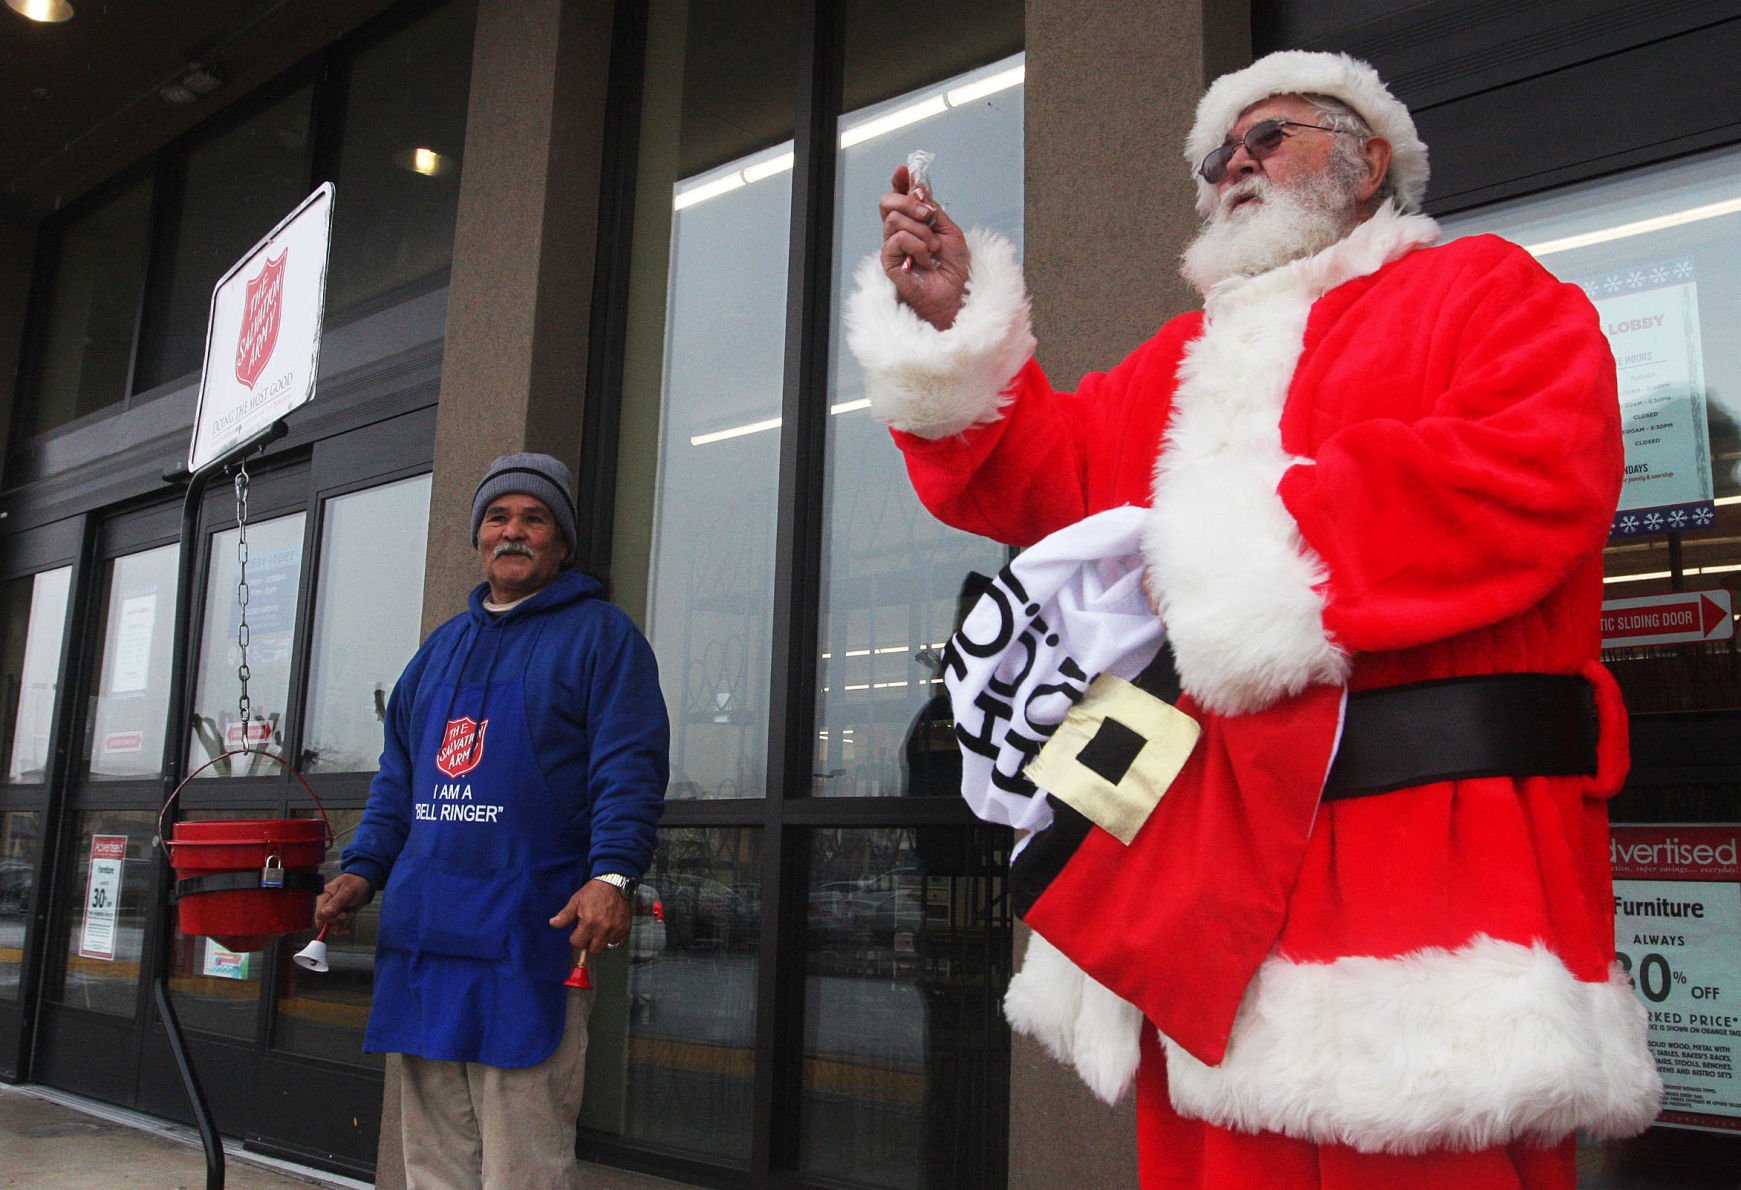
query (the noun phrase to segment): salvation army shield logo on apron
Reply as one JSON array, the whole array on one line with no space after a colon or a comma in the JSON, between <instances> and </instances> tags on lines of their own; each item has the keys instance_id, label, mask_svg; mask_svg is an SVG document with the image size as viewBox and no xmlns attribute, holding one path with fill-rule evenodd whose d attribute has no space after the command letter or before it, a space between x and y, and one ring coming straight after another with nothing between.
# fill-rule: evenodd
<instances>
[{"instance_id":1,"label":"salvation army shield logo on apron","mask_svg":"<svg viewBox=\"0 0 1741 1190\"><path fill-rule=\"evenodd\" d=\"M443 739L435 757L436 769L451 779L456 779L476 768L483 761L485 736L489 723L488 718L479 723L468 716L448 721Z\"/></svg>"},{"instance_id":2,"label":"salvation army shield logo on apron","mask_svg":"<svg viewBox=\"0 0 1741 1190\"><path fill-rule=\"evenodd\" d=\"M270 359L276 344L282 320L285 269L288 253L288 248L276 258L268 260L258 275L247 282L242 320L236 349L235 377L243 386L252 389Z\"/></svg>"}]
</instances>

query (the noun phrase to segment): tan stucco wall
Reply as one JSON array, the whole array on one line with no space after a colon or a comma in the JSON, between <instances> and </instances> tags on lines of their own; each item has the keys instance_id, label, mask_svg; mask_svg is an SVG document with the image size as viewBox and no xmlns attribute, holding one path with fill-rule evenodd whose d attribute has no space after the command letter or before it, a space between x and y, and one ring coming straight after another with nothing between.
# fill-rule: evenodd
<instances>
[{"instance_id":1,"label":"tan stucco wall","mask_svg":"<svg viewBox=\"0 0 1741 1190\"><path fill-rule=\"evenodd\" d=\"M592 288L612 6L607 0L482 0L479 7L460 201L457 218L434 467L424 605L424 633L461 608L465 594L478 580L478 562L468 543L471 498L492 457L521 450L544 450L577 467Z\"/></svg>"}]
</instances>

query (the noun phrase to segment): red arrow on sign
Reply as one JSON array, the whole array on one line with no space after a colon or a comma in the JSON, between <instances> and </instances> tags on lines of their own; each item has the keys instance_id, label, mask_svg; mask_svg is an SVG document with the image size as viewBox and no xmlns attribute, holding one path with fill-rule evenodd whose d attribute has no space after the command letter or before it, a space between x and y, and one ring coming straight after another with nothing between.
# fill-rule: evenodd
<instances>
[{"instance_id":1,"label":"red arrow on sign","mask_svg":"<svg viewBox=\"0 0 1741 1190\"><path fill-rule=\"evenodd\" d=\"M1607 647L1721 640L1734 636L1730 594L1725 590L1682 593L1606 601L1602 605L1602 646Z\"/></svg>"}]
</instances>

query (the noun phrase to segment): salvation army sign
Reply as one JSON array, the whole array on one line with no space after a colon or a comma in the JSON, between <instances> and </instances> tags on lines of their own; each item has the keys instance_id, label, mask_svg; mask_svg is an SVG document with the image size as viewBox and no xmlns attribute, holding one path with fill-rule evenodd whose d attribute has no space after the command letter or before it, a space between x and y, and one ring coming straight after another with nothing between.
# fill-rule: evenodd
<instances>
[{"instance_id":1,"label":"salvation army sign","mask_svg":"<svg viewBox=\"0 0 1741 1190\"><path fill-rule=\"evenodd\" d=\"M187 467L196 472L256 437L278 419L311 399L315 389L324 307L334 188L325 182L218 280L213 290L196 418Z\"/></svg>"}]
</instances>

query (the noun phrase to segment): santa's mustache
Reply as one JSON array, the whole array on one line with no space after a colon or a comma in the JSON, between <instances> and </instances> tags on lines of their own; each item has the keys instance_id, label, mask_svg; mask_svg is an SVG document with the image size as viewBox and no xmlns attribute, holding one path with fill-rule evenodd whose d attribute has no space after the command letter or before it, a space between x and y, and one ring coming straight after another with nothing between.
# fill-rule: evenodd
<instances>
[{"instance_id":1,"label":"santa's mustache","mask_svg":"<svg viewBox=\"0 0 1741 1190\"><path fill-rule=\"evenodd\" d=\"M492 559L510 555L518 555L536 561L536 553L524 543L512 541L507 541L499 544L494 548L491 555Z\"/></svg>"}]
</instances>

